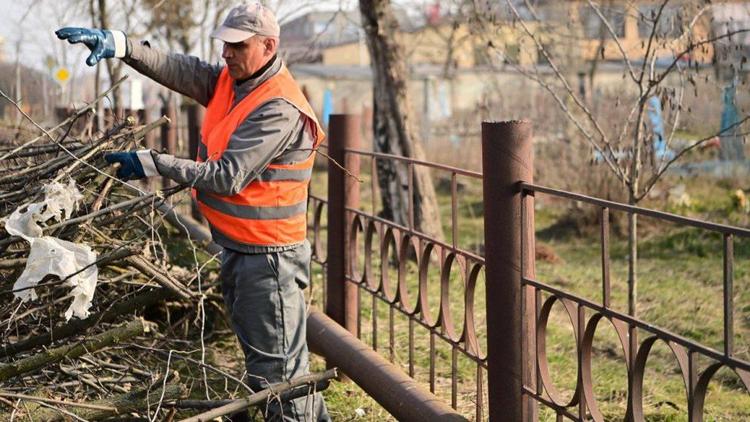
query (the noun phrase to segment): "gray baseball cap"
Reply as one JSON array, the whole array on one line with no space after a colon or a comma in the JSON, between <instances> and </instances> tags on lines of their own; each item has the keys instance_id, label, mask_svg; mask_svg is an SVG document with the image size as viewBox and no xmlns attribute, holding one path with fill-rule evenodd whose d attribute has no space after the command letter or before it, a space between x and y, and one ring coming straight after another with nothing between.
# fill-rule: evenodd
<instances>
[{"instance_id":1,"label":"gray baseball cap","mask_svg":"<svg viewBox=\"0 0 750 422\"><path fill-rule=\"evenodd\" d=\"M280 29L275 16L271 10L265 7L258 2L245 2L231 9L223 24L214 30L210 36L225 42L232 43L241 42L255 35L279 37Z\"/></svg>"}]
</instances>

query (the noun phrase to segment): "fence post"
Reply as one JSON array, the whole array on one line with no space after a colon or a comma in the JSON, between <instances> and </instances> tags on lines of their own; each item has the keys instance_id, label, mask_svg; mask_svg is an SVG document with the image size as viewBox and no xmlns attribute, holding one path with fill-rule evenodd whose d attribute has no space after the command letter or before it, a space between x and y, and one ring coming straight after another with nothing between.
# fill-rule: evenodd
<instances>
[{"instance_id":1,"label":"fence post","mask_svg":"<svg viewBox=\"0 0 750 422\"><path fill-rule=\"evenodd\" d=\"M170 154L175 155L177 152L177 112L173 100L170 100L165 107L162 107L162 115L163 115L169 118L170 122L161 126L161 145L162 151L165 151ZM163 188L170 187L172 183L168 178L162 177L162 184Z\"/></svg>"},{"instance_id":2,"label":"fence post","mask_svg":"<svg viewBox=\"0 0 750 422\"><path fill-rule=\"evenodd\" d=\"M345 278L351 267L348 261L349 241L349 227L353 217L346 212L346 208L357 208L359 204L359 183L352 175L359 177L360 169L360 157L355 154L344 154L347 148L355 149L360 147L360 116L349 114L333 114L330 118L329 128L328 151L330 158L347 169L349 175L333 162L328 162L328 199L327 214L328 228L327 251L327 282L326 315L355 335L357 324L357 286L349 282Z\"/></svg>"},{"instance_id":3,"label":"fence post","mask_svg":"<svg viewBox=\"0 0 750 422\"><path fill-rule=\"evenodd\" d=\"M527 277L534 277L533 216L533 202L531 196L523 209L518 181L533 182L533 153L531 124L526 121L482 122L483 197L484 201L487 319L488 341L488 392L490 421L533 421L537 419L537 407L535 401L522 393L524 384L532 387L536 385L534 326L535 321L533 292L524 296L521 285L521 268ZM525 256L522 263L521 250L522 246L521 227L523 221L526 235ZM521 218L522 209L525 215Z\"/></svg>"},{"instance_id":4,"label":"fence post","mask_svg":"<svg viewBox=\"0 0 750 422\"><path fill-rule=\"evenodd\" d=\"M191 103L186 106L188 133L188 143L189 157L194 160L196 159L197 155L198 147L200 140L200 134L204 112L204 108L196 103Z\"/></svg>"},{"instance_id":5,"label":"fence post","mask_svg":"<svg viewBox=\"0 0 750 422\"><path fill-rule=\"evenodd\" d=\"M189 158L196 160L200 141L202 123L205 109L200 105L196 103L190 103L187 107L188 143ZM193 200L191 203L191 216L198 221L202 221L202 215L199 210L196 202Z\"/></svg>"}]
</instances>

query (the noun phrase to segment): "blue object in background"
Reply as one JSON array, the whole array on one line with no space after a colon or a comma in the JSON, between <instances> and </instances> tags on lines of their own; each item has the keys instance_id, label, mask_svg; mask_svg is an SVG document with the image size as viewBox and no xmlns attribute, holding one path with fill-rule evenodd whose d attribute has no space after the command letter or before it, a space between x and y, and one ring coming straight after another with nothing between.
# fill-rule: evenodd
<instances>
[{"instance_id":1,"label":"blue object in background","mask_svg":"<svg viewBox=\"0 0 750 422\"><path fill-rule=\"evenodd\" d=\"M721 123L719 136L720 140L720 159L724 161L744 161L744 141L740 133L740 129L739 124L741 121L736 103L736 94L737 80L735 76L730 84L723 89L723 108L721 118Z\"/></svg>"},{"instance_id":2,"label":"blue object in background","mask_svg":"<svg viewBox=\"0 0 750 422\"><path fill-rule=\"evenodd\" d=\"M334 112L332 91L329 89L324 90L323 98L322 115L323 124L327 127L330 119L330 115Z\"/></svg>"},{"instance_id":3,"label":"blue object in background","mask_svg":"<svg viewBox=\"0 0 750 422\"><path fill-rule=\"evenodd\" d=\"M656 96L652 96L647 101L647 114L651 124L653 135L653 145L655 156L660 159L670 159L674 157L673 151L669 150L667 146L667 141L665 137L661 103L660 99Z\"/></svg>"},{"instance_id":4,"label":"blue object in background","mask_svg":"<svg viewBox=\"0 0 750 422\"><path fill-rule=\"evenodd\" d=\"M721 137L736 136L738 129L737 123L740 121L735 103L736 89L736 84L734 80L730 85L725 87L723 93L723 109L721 117L721 122L720 131Z\"/></svg>"}]
</instances>

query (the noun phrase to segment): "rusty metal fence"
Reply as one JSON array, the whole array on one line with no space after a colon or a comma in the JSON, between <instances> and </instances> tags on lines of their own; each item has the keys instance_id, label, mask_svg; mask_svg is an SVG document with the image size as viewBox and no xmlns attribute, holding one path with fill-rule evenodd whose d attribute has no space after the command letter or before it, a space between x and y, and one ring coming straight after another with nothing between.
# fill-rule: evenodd
<instances>
[{"instance_id":1,"label":"rusty metal fence","mask_svg":"<svg viewBox=\"0 0 750 422\"><path fill-rule=\"evenodd\" d=\"M625 357L628 383L627 420L643 421L643 380L648 357L658 341L666 345L675 357L686 390L688 421L701 421L708 383L724 366L735 372L746 388L750 385L750 363L733 355L733 246L735 237L750 237L750 230L704 222L667 213L606 201L533 184L533 158L530 125L526 122L484 123L482 127L483 174L458 168L362 150L359 138L359 117L350 115L332 115L327 154L344 168L328 164L327 198L312 191L310 199L310 219L314 259L325 270L325 310L328 316L394 365L382 371L403 371L411 378L420 378L429 389L456 409L464 417L478 420L517 421L538 419L540 406L549 409L558 420L604 420L593 391L592 348L600 326L612 325ZM640 215L719 233L723 236L724 347L721 352L614 309L610 304L610 243L609 214L611 210ZM599 207L601 255L601 301L591 301L536 279L535 270L534 195L546 195ZM411 201L408 222L402 225L382 218L377 213L377 167L382 159L406 167L405 188L412 199L414 167L421 166L449 181L450 240L435 239L415 229ZM554 304L561 305L573 327L578 368L573 397L562 397L552 381L546 345L548 323ZM482 186L483 225L483 250L459 245L458 188L473 184ZM369 203L360 203L360 176L369 186ZM395 394L383 406L392 413L404 404ZM439 362L446 361L450 369L438 375ZM395 386L381 385L367 390L391 389Z\"/></svg>"},{"instance_id":2,"label":"rusty metal fence","mask_svg":"<svg viewBox=\"0 0 750 422\"><path fill-rule=\"evenodd\" d=\"M593 341L601 324L610 324L616 333L622 353L625 357L628 379L628 416L637 421L645 420L643 388L647 362L657 342L661 342L667 346L676 360L685 389L687 405L687 420L692 421L704 421L704 406L709 384L716 373L724 367L734 371L746 389L750 386L750 363L734 355L734 243L736 237L750 238L750 230L702 221L671 214L594 198L582 195L527 183L520 183L522 207L532 206L530 199L537 194L544 194L597 206L600 215L601 277L601 300L593 301L580 297L535 279L533 273L523 273L521 283L530 290L525 293L533 298L533 307L538 325L535 334L537 344L538 378L535 389L530 381L524 384L524 394L555 410L558 415L574 420L604 421L593 391L592 362ZM636 308L634 296L630 294L627 314L611 308L610 263L610 238L609 215L610 209L671 222L720 234L723 246L723 286L721 294L723 303L723 350L718 350L653 325L633 315ZM566 401L556 391L551 379L545 351L546 326L552 307L556 302L560 302L574 329L577 348L579 372L575 392L571 399ZM522 237L531 236L525 230Z\"/></svg>"}]
</instances>

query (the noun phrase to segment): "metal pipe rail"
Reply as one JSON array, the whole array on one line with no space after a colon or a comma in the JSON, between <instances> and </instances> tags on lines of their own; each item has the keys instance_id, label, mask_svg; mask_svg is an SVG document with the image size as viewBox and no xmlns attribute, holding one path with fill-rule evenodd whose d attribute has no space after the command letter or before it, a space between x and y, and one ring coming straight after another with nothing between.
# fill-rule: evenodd
<instances>
[{"instance_id":1,"label":"metal pipe rail","mask_svg":"<svg viewBox=\"0 0 750 422\"><path fill-rule=\"evenodd\" d=\"M519 182L519 186L524 193L533 194L537 192L547 194L558 197L570 199L589 204L611 209L672 222L697 228L700 228L725 234L730 234L745 237L750 237L750 229L747 229L710 222L682 216L666 212L649 209L631 205L596 198L580 194L547 187L524 182Z\"/></svg>"},{"instance_id":2,"label":"metal pipe rail","mask_svg":"<svg viewBox=\"0 0 750 422\"><path fill-rule=\"evenodd\" d=\"M409 421L467 421L467 419L455 411L441 400L421 386L400 369L381 356L333 320L321 312L313 309L308 315L308 342L312 351L326 357L328 363L340 369L398 420Z\"/></svg>"}]
</instances>

